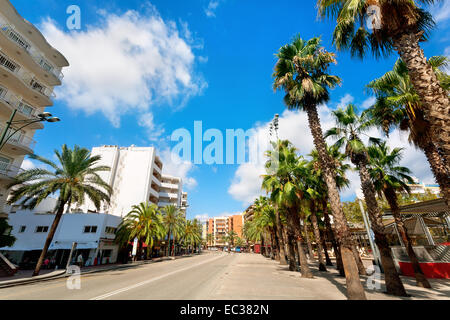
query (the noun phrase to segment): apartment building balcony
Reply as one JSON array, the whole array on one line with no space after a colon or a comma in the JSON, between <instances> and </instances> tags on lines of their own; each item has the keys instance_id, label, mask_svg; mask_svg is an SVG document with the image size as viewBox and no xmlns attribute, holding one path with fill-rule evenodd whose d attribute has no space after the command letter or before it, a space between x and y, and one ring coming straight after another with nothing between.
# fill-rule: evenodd
<instances>
[{"instance_id":1,"label":"apartment building balcony","mask_svg":"<svg viewBox=\"0 0 450 320\"><path fill-rule=\"evenodd\" d=\"M153 185L150 189L150 195L156 198L159 198L159 192L153 188Z\"/></svg>"},{"instance_id":2,"label":"apartment building balcony","mask_svg":"<svg viewBox=\"0 0 450 320\"><path fill-rule=\"evenodd\" d=\"M28 136L24 132L17 132L10 138L6 142L2 150L7 153L17 155L24 155L33 153L33 150L35 146L36 142L35 140ZM7 137L15 131L15 128L10 128L7 133ZM0 132L3 132L5 126L0 126Z\"/></svg>"},{"instance_id":3,"label":"apartment building balcony","mask_svg":"<svg viewBox=\"0 0 450 320\"><path fill-rule=\"evenodd\" d=\"M155 172L157 172L161 177L162 173L162 164L160 169L160 167L156 162L154 166L153 165L154 171Z\"/></svg>"},{"instance_id":4,"label":"apartment building balcony","mask_svg":"<svg viewBox=\"0 0 450 320\"><path fill-rule=\"evenodd\" d=\"M4 24L0 26L0 40L3 45L4 50L11 54L13 57L28 69L47 82L51 86L55 86L60 85L63 78L63 73L43 56L35 47L31 45L29 41L24 38L12 25Z\"/></svg>"},{"instance_id":5,"label":"apartment building balcony","mask_svg":"<svg viewBox=\"0 0 450 320\"><path fill-rule=\"evenodd\" d=\"M178 194L174 193L166 192L159 192L159 197L168 198L172 200L172 199L176 200L178 198Z\"/></svg>"},{"instance_id":6,"label":"apartment building balcony","mask_svg":"<svg viewBox=\"0 0 450 320\"><path fill-rule=\"evenodd\" d=\"M35 120L39 119L38 115L43 112L35 108L25 101L10 93L4 88L0 86L0 115L6 118L9 118L13 111L17 110L14 120ZM36 122L27 126L31 129L40 129L44 128L44 124L41 122Z\"/></svg>"},{"instance_id":7,"label":"apartment building balcony","mask_svg":"<svg viewBox=\"0 0 450 320\"><path fill-rule=\"evenodd\" d=\"M161 183L161 187L162 187L166 189L173 190L177 190L177 191L173 191L176 192L178 191L179 188L179 185L171 183L163 182Z\"/></svg>"},{"instance_id":8,"label":"apartment building balcony","mask_svg":"<svg viewBox=\"0 0 450 320\"><path fill-rule=\"evenodd\" d=\"M161 188L161 182L156 176L152 174L151 178L151 182L153 185L153 183L157 185L159 189L160 186ZM156 187L155 190L157 190Z\"/></svg>"},{"instance_id":9,"label":"apartment building balcony","mask_svg":"<svg viewBox=\"0 0 450 320\"><path fill-rule=\"evenodd\" d=\"M52 99L54 96L53 90L45 86L32 74L24 69L17 63L3 52L0 50L0 82L3 86L11 89L15 92L23 96L27 100L35 105L42 106L49 106L53 104Z\"/></svg>"},{"instance_id":10,"label":"apartment building balcony","mask_svg":"<svg viewBox=\"0 0 450 320\"><path fill-rule=\"evenodd\" d=\"M15 166L10 163L5 163L7 162L0 161L0 180L11 180L20 173L23 172L23 169L19 167Z\"/></svg>"}]
</instances>

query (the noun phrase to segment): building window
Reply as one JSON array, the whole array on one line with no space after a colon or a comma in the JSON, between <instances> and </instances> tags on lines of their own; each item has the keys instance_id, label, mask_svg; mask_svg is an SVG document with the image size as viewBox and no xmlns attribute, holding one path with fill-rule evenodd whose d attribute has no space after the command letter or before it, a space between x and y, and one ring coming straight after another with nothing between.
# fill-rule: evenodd
<instances>
[{"instance_id":1,"label":"building window","mask_svg":"<svg viewBox=\"0 0 450 320\"><path fill-rule=\"evenodd\" d=\"M26 228L26 226L20 226L19 233L21 233L25 232Z\"/></svg>"},{"instance_id":2,"label":"building window","mask_svg":"<svg viewBox=\"0 0 450 320\"><path fill-rule=\"evenodd\" d=\"M48 228L50 227L46 226L37 226L36 229L36 231L34 232L39 233L44 233L48 232Z\"/></svg>"},{"instance_id":3,"label":"building window","mask_svg":"<svg viewBox=\"0 0 450 320\"><path fill-rule=\"evenodd\" d=\"M85 226L84 229L84 233L96 233L97 231L97 226Z\"/></svg>"},{"instance_id":4,"label":"building window","mask_svg":"<svg viewBox=\"0 0 450 320\"><path fill-rule=\"evenodd\" d=\"M115 234L116 230L116 228L112 227L106 227L105 230L106 233L111 234Z\"/></svg>"}]
</instances>

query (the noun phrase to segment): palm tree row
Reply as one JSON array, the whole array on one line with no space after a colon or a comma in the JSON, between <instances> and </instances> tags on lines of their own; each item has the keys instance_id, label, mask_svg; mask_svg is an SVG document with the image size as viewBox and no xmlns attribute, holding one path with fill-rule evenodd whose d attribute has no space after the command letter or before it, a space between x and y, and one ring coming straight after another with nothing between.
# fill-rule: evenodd
<instances>
[{"instance_id":1,"label":"palm tree row","mask_svg":"<svg viewBox=\"0 0 450 320\"><path fill-rule=\"evenodd\" d=\"M125 216L118 228L116 236L116 241L122 245L126 245L135 238L138 239L139 248L138 252L142 251L142 245L146 244L146 256L148 260L153 248L155 241L161 241L167 238L167 243L165 255L169 257L170 255L175 256L175 242L179 241L183 246L187 247L189 253L201 244L201 223L197 220L186 220L181 211L175 205L169 205L161 209L153 203L141 203L138 205L133 206L131 211Z\"/></svg>"},{"instance_id":2,"label":"palm tree row","mask_svg":"<svg viewBox=\"0 0 450 320\"><path fill-rule=\"evenodd\" d=\"M450 108L448 94L450 78L443 69L448 61L443 57L425 58L418 42L427 40L427 36L434 25L431 15L421 7L438 1L342 0L337 1L318 0L317 5L320 18L331 17L337 21L332 40L338 50L349 49L352 55L362 58L367 55L369 50L377 57L386 56L395 50L401 57L392 71L370 83L367 88L376 95L376 104L368 110L358 115L355 105L334 112L337 126L323 135L316 106L329 101L329 91L342 81L328 72L329 64L336 63L335 55L321 47L319 38L313 38L307 41L298 36L291 43L279 48L274 73L274 89L282 89L285 93L284 102L289 109L298 109L306 111L315 148L317 162L327 195L323 198L325 204L329 203L333 221L333 235L327 229L328 238L336 242L335 249L338 267L346 275L348 299L365 299L365 294L358 277L359 264L339 197L339 169L327 150L325 137L336 137L335 151L345 146L344 153L357 169L360 175L362 188L386 275L386 285L388 293L399 295L407 295L394 266L382 223L376 195L386 197L396 215L394 196L395 192L407 192L406 184L408 180L398 165L391 167L385 163L386 175L372 171L372 166L376 167L368 153L375 154L374 145L368 148L363 141L368 128L379 125L388 136L392 127L397 126L410 132L410 141L424 151L444 197L449 205ZM296 194L299 200L317 197L316 190L307 194L301 193L290 185L294 180L293 176L281 179L281 195L290 197ZM418 285L429 286L413 256L413 251L408 249L415 270ZM312 214L318 206L309 204L310 220L314 225L317 218ZM326 205L322 204L325 227L330 224ZM378 156L391 152L385 145L379 144ZM385 182L382 189L377 183L376 177L391 180L392 184ZM387 157L395 164L399 157ZM273 183L267 190L277 192ZM403 241L408 247L408 239L402 234ZM298 200L288 199L286 203L294 203ZM402 225L397 214L396 223Z\"/></svg>"}]
</instances>

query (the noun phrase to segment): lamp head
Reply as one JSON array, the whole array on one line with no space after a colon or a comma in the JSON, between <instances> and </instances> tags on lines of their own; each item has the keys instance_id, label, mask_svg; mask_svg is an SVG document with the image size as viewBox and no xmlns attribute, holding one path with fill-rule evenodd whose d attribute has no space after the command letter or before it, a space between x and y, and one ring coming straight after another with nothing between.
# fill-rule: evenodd
<instances>
[{"instance_id":1,"label":"lamp head","mask_svg":"<svg viewBox=\"0 0 450 320\"><path fill-rule=\"evenodd\" d=\"M50 117L52 118L48 118L47 121L48 122L57 122L62 121L57 117Z\"/></svg>"},{"instance_id":2,"label":"lamp head","mask_svg":"<svg viewBox=\"0 0 450 320\"><path fill-rule=\"evenodd\" d=\"M52 116L52 114L48 112L44 112L40 114L39 113L38 117L43 118L53 117Z\"/></svg>"}]
</instances>

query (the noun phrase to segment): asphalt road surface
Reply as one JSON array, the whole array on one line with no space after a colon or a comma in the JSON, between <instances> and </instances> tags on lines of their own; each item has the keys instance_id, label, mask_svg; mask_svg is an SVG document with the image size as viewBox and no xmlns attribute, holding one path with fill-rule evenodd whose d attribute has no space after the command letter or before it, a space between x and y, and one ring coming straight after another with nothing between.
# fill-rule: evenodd
<instances>
[{"instance_id":1,"label":"asphalt road surface","mask_svg":"<svg viewBox=\"0 0 450 320\"><path fill-rule=\"evenodd\" d=\"M315 279L303 279L299 272L291 272L274 260L267 259L258 254L213 252L174 260L167 260L149 264L133 266L128 268L81 275L78 283L76 278L64 278L0 289L0 300L20 300L24 299L53 300L108 300L112 299L139 300L173 300L232 300L303 299L311 300L322 299L346 299L345 278L339 277L337 272L332 266L327 273L318 271L314 262L311 266ZM404 280L407 291L413 295L412 299L450 299L450 282L446 280L433 280L433 290L415 287L413 280ZM383 294L382 289L378 291L367 291L368 299L390 299L394 297ZM364 286L367 279L362 279Z\"/></svg>"}]
</instances>

